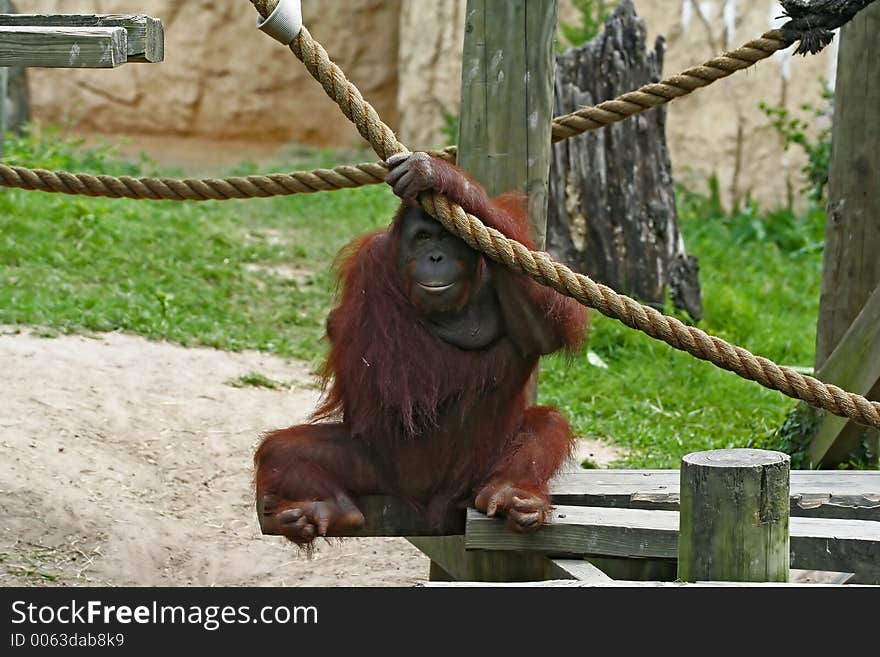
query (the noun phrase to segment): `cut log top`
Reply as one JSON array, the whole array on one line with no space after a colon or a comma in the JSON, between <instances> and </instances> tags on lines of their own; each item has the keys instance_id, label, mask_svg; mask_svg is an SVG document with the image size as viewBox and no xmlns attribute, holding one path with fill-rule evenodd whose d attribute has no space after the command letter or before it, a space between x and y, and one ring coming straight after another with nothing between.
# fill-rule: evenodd
<instances>
[{"instance_id":1,"label":"cut log top","mask_svg":"<svg viewBox=\"0 0 880 657\"><path fill-rule=\"evenodd\" d=\"M734 468L753 468L786 463L790 461L790 457L782 453L773 451L753 449L719 449L692 453L684 456L682 460L683 464L701 467Z\"/></svg>"}]
</instances>

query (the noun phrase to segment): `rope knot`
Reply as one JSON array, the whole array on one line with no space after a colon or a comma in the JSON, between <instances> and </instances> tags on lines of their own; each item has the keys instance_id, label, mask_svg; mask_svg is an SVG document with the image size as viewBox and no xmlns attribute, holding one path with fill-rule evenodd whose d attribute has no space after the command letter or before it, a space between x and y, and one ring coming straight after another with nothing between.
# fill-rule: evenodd
<instances>
[{"instance_id":1,"label":"rope knot","mask_svg":"<svg viewBox=\"0 0 880 657\"><path fill-rule=\"evenodd\" d=\"M856 14L875 0L780 0L783 10L783 16L791 18L781 29L786 38L800 43L794 53L805 55L818 53L832 42L834 35L833 31L850 21Z\"/></svg>"}]
</instances>

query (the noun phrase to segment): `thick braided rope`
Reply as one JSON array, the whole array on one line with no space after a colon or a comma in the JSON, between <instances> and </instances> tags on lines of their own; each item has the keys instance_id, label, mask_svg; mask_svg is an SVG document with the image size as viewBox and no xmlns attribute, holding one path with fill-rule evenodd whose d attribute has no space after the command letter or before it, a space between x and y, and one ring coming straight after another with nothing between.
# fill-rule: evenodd
<instances>
[{"instance_id":1,"label":"thick braided rope","mask_svg":"<svg viewBox=\"0 0 880 657\"><path fill-rule=\"evenodd\" d=\"M430 191L421 195L420 203L449 230L489 257L599 311L670 345L762 385L860 423L880 428L880 404L777 364L682 323L571 270L545 253L533 251L490 228L442 195ZM290 47L355 125L381 158L407 150L362 97L304 27Z\"/></svg>"},{"instance_id":2,"label":"thick braided rope","mask_svg":"<svg viewBox=\"0 0 880 657\"><path fill-rule=\"evenodd\" d=\"M780 50L789 47L794 42L779 30L773 30L731 52L726 53L712 59L699 66L693 67L659 82L645 85L637 90L624 94L615 99L603 102L595 106L585 107L572 113L554 118L552 129L553 143L621 121L636 114L664 104L748 67Z\"/></svg>"},{"instance_id":3,"label":"thick braided rope","mask_svg":"<svg viewBox=\"0 0 880 657\"><path fill-rule=\"evenodd\" d=\"M115 177L107 175L95 175L0 165L0 185L40 191L100 197L159 200L194 201L258 198L350 188L383 182L388 171L383 161L311 171L218 179L188 179Z\"/></svg>"},{"instance_id":4,"label":"thick braided rope","mask_svg":"<svg viewBox=\"0 0 880 657\"><path fill-rule=\"evenodd\" d=\"M384 161L392 155L409 150L398 141L393 131L382 122L375 109L365 101L357 88L346 77L339 67L329 59L327 52L311 36L306 28L302 27L300 34L290 45L291 50L304 64L311 75L321 84L328 96L336 102L344 114L356 127L360 133L371 145L379 157Z\"/></svg>"},{"instance_id":5,"label":"thick braided rope","mask_svg":"<svg viewBox=\"0 0 880 657\"><path fill-rule=\"evenodd\" d=\"M0 186L48 192L101 197L153 200L197 201L260 198L352 188L384 182L388 171L384 161L377 161L309 171L217 179L182 179L97 175L0 165ZM434 154L454 162L456 150L452 147Z\"/></svg>"}]
</instances>

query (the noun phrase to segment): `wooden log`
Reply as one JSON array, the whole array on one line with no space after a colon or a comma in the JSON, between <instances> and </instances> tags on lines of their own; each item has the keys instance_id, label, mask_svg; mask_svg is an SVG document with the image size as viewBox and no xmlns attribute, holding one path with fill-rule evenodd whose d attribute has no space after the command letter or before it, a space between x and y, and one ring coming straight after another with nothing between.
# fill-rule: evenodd
<instances>
[{"instance_id":1,"label":"wooden log","mask_svg":"<svg viewBox=\"0 0 880 657\"><path fill-rule=\"evenodd\" d=\"M880 56L880 41L876 37L880 27L880 3L866 8L841 29L835 89L831 161L830 165L823 273L817 329L815 369L819 373L880 282L880 232L877 228L877 218L880 214L880 152L877 146L877 135L880 130L880 68L876 64ZM809 449L810 458L824 467L832 467L857 455L863 441L875 460L880 449L880 430L862 431L854 426L835 432L841 423L832 422L821 427ZM880 381L876 380L859 392L880 400ZM880 355L874 350L872 357L874 363L880 361Z\"/></svg>"},{"instance_id":2,"label":"wooden log","mask_svg":"<svg viewBox=\"0 0 880 657\"><path fill-rule=\"evenodd\" d=\"M673 511L559 506L554 509L551 521L533 534L523 535L510 532L501 521L472 510L468 512L464 546L469 550L522 551L538 552L553 557L587 556L592 562L595 556L605 556L647 559L677 559L679 513ZM790 566L799 569L855 573L852 583L880 584L880 522L856 520L816 518L790 518Z\"/></svg>"},{"instance_id":3,"label":"wooden log","mask_svg":"<svg viewBox=\"0 0 880 657\"><path fill-rule=\"evenodd\" d=\"M678 545L678 579L690 582L701 580L724 581L787 581L789 574L789 456L779 452L749 449L724 449L691 453L682 458L680 490L680 527Z\"/></svg>"},{"instance_id":4,"label":"wooden log","mask_svg":"<svg viewBox=\"0 0 880 657\"><path fill-rule=\"evenodd\" d=\"M0 26L75 27L120 27L126 29L127 37L126 57L128 62L156 63L164 61L164 28L161 20L146 15L132 15L110 14L106 15L78 14L45 15L40 14L0 14Z\"/></svg>"},{"instance_id":5,"label":"wooden log","mask_svg":"<svg viewBox=\"0 0 880 657\"><path fill-rule=\"evenodd\" d=\"M124 28L92 28L0 26L0 66L20 66L58 68L114 68L127 62L127 34Z\"/></svg>"},{"instance_id":6,"label":"wooden log","mask_svg":"<svg viewBox=\"0 0 880 657\"><path fill-rule=\"evenodd\" d=\"M678 510L680 497L679 492L679 470L608 470L596 469L561 473L550 481L550 490L554 504L583 506L669 510ZM832 471L796 470L790 472L790 516L844 518L880 521L880 471Z\"/></svg>"},{"instance_id":7,"label":"wooden log","mask_svg":"<svg viewBox=\"0 0 880 657\"><path fill-rule=\"evenodd\" d=\"M872 400L880 400L880 285L878 285L817 373L817 378L825 382L834 384L846 390L863 395ZM844 462L854 453L860 450L863 444L874 445L878 431L826 412L822 412L814 435L808 449L811 467Z\"/></svg>"}]
</instances>

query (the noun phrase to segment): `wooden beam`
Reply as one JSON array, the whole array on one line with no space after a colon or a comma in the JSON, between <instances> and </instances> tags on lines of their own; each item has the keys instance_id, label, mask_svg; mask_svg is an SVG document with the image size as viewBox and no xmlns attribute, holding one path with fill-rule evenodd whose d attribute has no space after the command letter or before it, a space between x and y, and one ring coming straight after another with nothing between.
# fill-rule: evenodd
<instances>
[{"instance_id":1,"label":"wooden beam","mask_svg":"<svg viewBox=\"0 0 880 657\"><path fill-rule=\"evenodd\" d=\"M830 355L817 373L817 378L825 382L834 384L846 390L863 395L872 400L880 401L880 285L878 285ZM808 453L813 467L845 461L849 454L858 449L862 440L872 440L877 431L829 413L822 413L816 432L809 446Z\"/></svg>"},{"instance_id":2,"label":"wooden beam","mask_svg":"<svg viewBox=\"0 0 880 657\"><path fill-rule=\"evenodd\" d=\"M0 26L41 27L120 27L125 29L127 34L126 56L128 62L156 63L164 61L164 29L161 20L149 16L112 14L105 15L79 14L45 15L38 14L1 14L0 19Z\"/></svg>"},{"instance_id":3,"label":"wooden beam","mask_svg":"<svg viewBox=\"0 0 880 657\"><path fill-rule=\"evenodd\" d=\"M679 470L611 470L593 469L558 474L549 484L554 504L581 506L675 510L679 509ZM795 470L790 472L790 515L802 517L830 517L880 521L880 471L830 471Z\"/></svg>"},{"instance_id":4,"label":"wooden beam","mask_svg":"<svg viewBox=\"0 0 880 657\"><path fill-rule=\"evenodd\" d=\"M411 543L431 558L433 572L437 569L454 580L497 582L528 581L536 581L564 576L552 560L540 553L524 551L486 552L478 550L466 550L464 536L457 536L426 537L407 537Z\"/></svg>"},{"instance_id":5,"label":"wooden beam","mask_svg":"<svg viewBox=\"0 0 880 657\"><path fill-rule=\"evenodd\" d=\"M588 561L583 559L551 559L553 565L558 572L554 574L553 579L572 579L584 582L595 582L612 581L612 578L595 565Z\"/></svg>"},{"instance_id":6,"label":"wooden beam","mask_svg":"<svg viewBox=\"0 0 880 657\"><path fill-rule=\"evenodd\" d=\"M358 530L344 534L345 537L368 536L431 536L460 535L464 533L465 515L464 510L448 514L441 525L431 525L426 522L424 517L412 506L397 498L386 496L369 496L356 499L356 504L365 516L366 524ZM274 516L264 512L264 505L261 499L257 505L257 513L262 533L266 535L276 535L280 533L274 523ZM330 534L335 537L339 534Z\"/></svg>"},{"instance_id":7,"label":"wooden beam","mask_svg":"<svg viewBox=\"0 0 880 657\"><path fill-rule=\"evenodd\" d=\"M551 522L532 534L516 534L506 529L503 522L472 510L468 512L465 539L465 549L505 551L533 551L556 557L591 555L655 559L677 559L679 513L670 511L559 506L555 508ZM790 518L790 567L801 569L854 572L854 583L880 584L880 523L871 521L807 518Z\"/></svg>"},{"instance_id":8,"label":"wooden beam","mask_svg":"<svg viewBox=\"0 0 880 657\"><path fill-rule=\"evenodd\" d=\"M568 579L557 579L533 582L491 583L475 581L443 582L427 582L416 586L428 588L483 588L487 587L524 588L625 588L684 588L727 587L736 588L741 587L756 588L760 587L775 588L796 588L813 587L823 585L831 587L832 583L758 582L732 582L728 581L712 582L697 582L693 583L673 581L629 581L625 580L615 581L583 581Z\"/></svg>"},{"instance_id":9,"label":"wooden beam","mask_svg":"<svg viewBox=\"0 0 880 657\"><path fill-rule=\"evenodd\" d=\"M2 26L0 30L0 66L17 66L59 68L114 68L127 62L127 34L123 28L81 28Z\"/></svg>"},{"instance_id":10,"label":"wooden beam","mask_svg":"<svg viewBox=\"0 0 880 657\"><path fill-rule=\"evenodd\" d=\"M838 585L847 583L854 577L854 573L797 569L791 569L789 580L791 583L812 584L833 584Z\"/></svg>"}]
</instances>

